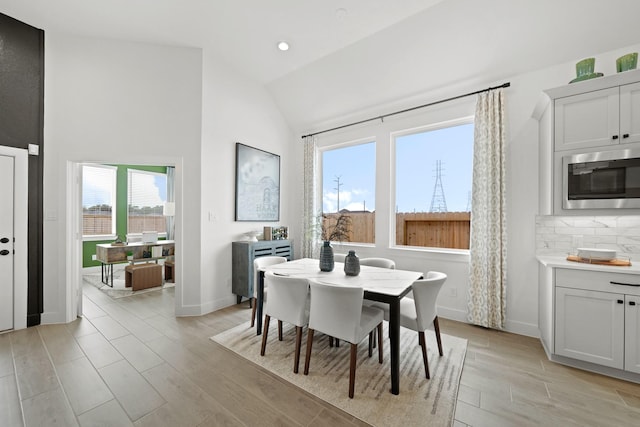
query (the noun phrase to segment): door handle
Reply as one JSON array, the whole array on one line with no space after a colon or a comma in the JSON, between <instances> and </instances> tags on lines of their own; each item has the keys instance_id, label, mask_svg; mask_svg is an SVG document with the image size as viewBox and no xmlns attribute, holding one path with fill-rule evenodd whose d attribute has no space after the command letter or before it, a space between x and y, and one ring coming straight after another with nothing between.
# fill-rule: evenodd
<instances>
[{"instance_id":1,"label":"door handle","mask_svg":"<svg viewBox=\"0 0 640 427\"><path fill-rule=\"evenodd\" d=\"M634 287L640 287L640 284L633 284L620 282L610 281L610 284L615 285L631 286Z\"/></svg>"},{"instance_id":2,"label":"door handle","mask_svg":"<svg viewBox=\"0 0 640 427\"><path fill-rule=\"evenodd\" d=\"M636 302L634 301L629 301L629 305L631 306L635 306L636 304Z\"/></svg>"},{"instance_id":3,"label":"door handle","mask_svg":"<svg viewBox=\"0 0 640 427\"><path fill-rule=\"evenodd\" d=\"M613 135L612 138L614 140L616 140L620 137L617 135Z\"/></svg>"},{"instance_id":4,"label":"door handle","mask_svg":"<svg viewBox=\"0 0 640 427\"><path fill-rule=\"evenodd\" d=\"M5 237L4 237L0 239L0 243L3 243L4 244L9 242L10 240L9 238Z\"/></svg>"},{"instance_id":5,"label":"door handle","mask_svg":"<svg viewBox=\"0 0 640 427\"><path fill-rule=\"evenodd\" d=\"M623 138L628 138L630 136L627 132L627 134L623 134Z\"/></svg>"},{"instance_id":6,"label":"door handle","mask_svg":"<svg viewBox=\"0 0 640 427\"><path fill-rule=\"evenodd\" d=\"M0 251L0 255L5 256L11 253L10 252L10 251L5 249L5 250Z\"/></svg>"}]
</instances>

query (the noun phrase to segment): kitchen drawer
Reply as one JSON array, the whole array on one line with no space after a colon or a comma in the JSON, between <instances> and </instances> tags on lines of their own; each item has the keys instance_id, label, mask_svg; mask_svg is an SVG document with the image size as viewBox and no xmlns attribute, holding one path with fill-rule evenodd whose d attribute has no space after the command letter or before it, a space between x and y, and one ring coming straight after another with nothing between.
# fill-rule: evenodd
<instances>
[{"instance_id":1,"label":"kitchen drawer","mask_svg":"<svg viewBox=\"0 0 640 427\"><path fill-rule=\"evenodd\" d=\"M555 268L555 285L570 288L631 295L640 295L640 275L586 270Z\"/></svg>"}]
</instances>

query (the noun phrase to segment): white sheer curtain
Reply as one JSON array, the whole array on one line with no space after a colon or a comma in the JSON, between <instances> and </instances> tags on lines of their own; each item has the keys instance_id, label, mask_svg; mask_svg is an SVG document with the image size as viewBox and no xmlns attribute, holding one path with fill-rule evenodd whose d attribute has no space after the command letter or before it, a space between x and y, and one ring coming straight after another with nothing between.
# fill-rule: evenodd
<instances>
[{"instance_id":1,"label":"white sheer curtain","mask_svg":"<svg viewBox=\"0 0 640 427\"><path fill-rule=\"evenodd\" d=\"M302 257L313 258L318 250L318 233L316 221L316 209L317 192L316 183L317 157L317 136L306 136L303 141L304 147L304 165L303 188L302 243L301 251Z\"/></svg>"},{"instance_id":2,"label":"white sheer curtain","mask_svg":"<svg viewBox=\"0 0 640 427\"><path fill-rule=\"evenodd\" d=\"M507 241L505 187L505 144L504 96L502 88L482 93L478 97L475 114L473 178L470 247L470 275L468 309L468 319L471 323L490 328L503 329L505 325L506 311L506 279L507 267L506 262L507 254L506 245Z\"/></svg>"}]
</instances>

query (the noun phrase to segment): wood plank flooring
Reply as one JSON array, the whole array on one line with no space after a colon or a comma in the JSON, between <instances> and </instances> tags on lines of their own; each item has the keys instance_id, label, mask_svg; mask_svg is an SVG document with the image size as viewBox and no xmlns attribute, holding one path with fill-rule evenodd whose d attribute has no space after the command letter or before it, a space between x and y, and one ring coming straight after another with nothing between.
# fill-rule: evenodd
<instances>
[{"instance_id":1,"label":"wood plank flooring","mask_svg":"<svg viewBox=\"0 0 640 427\"><path fill-rule=\"evenodd\" d=\"M289 384L209 340L210 336L249 320L250 310L245 302L202 317L174 318L173 288L114 300L88 284L84 288L84 317L66 325L45 325L0 335L0 426L243 426L266 425L297 426L363 426L362 422ZM562 366L548 361L538 340L440 319L442 333L468 338L469 343L457 405L454 426L640 426L640 385L634 384Z\"/></svg>"}]
</instances>

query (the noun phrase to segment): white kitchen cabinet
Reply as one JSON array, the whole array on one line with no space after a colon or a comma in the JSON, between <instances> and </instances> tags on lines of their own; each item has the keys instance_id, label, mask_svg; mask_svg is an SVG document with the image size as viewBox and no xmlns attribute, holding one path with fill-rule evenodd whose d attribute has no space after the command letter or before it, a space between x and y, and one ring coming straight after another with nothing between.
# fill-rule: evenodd
<instances>
[{"instance_id":1,"label":"white kitchen cabinet","mask_svg":"<svg viewBox=\"0 0 640 427\"><path fill-rule=\"evenodd\" d=\"M625 370L631 372L640 373L640 296L626 295L625 302Z\"/></svg>"},{"instance_id":2,"label":"white kitchen cabinet","mask_svg":"<svg viewBox=\"0 0 640 427\"><path fill-rule=\"evenodd\" d=\"M561 98L555 100L555 151L611 145L618 142L613 136L619 134L619 88L615 87Z\"/></svg>"},{"instance_id":3,"label":"white kitchen cabinet","mask_svg":"<svg viewBox=\"0 0 640 427\"><path fill-rule=\"evenodd\" d=\"M640 142L640 83L635 83L626 85L620 87L620 143L629 143Z\"/></svg>"},{"instance_id":4,"label":"white kitchen cabinet","mask_svg":"<svg viewBox=\"0 0 640 427\"><path fill-rule=\"evenodd\" d=\"M555 273L554 347L553 354L629 372L640 373L640 295L640 275L572 269L556 268Z\"/></svg>"},{"instance_id":5,"label":"white kitchen cabinet","mask_svg":"<svg viewBox=\"0 0 640 427\"><path fill-rule=\"evenodd\" d=\"M561 151L597 147L604 147L618 144L640 142L640 83L634 83L579 94L555 99L555 151Z\"/></svg>"},{"instance_id":6,"label":"white kitchen cabinet","mask_svg":"<svg viewBox=\"0 0 640 427\"><path fill-rule=\"evenodd\" d=\"M561 287L556 286L555 352L560 355L615 368L624 369L625 314L624 295Z\"/></svg>"}]
</instances>

